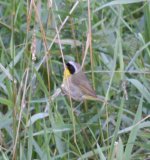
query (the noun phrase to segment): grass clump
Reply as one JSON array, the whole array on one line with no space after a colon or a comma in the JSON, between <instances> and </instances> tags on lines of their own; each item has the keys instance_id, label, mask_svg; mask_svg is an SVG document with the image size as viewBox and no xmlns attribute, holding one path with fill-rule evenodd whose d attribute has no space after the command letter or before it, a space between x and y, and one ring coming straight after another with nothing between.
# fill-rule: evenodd
<instances>
[{"instance_id":1,"label":"grass clump","mask_svg":"<svg viewBox=\"0 0 150 160\"><path fill-rule=\"evenodd\" d=\"M67 1L63 0L47 1L28 1L8 0L4 2L1 0L0 23L0 54L1 59L0 66L0 154L0 159L19 159L23 160L38 159L99 159L120 160L122 159L141 160L150 158L149 140L150 124L149 118L150 91L149 87L150 83L150 53L149 49L150 43L149 25L150 13L150 5L148 1L138 0L95 1ZM60 88L63 78L64 61L69 61L70 59L83 65L86 74L90 80L98 95L104 96L110 103L105 104L94 101L87 101L81 104L77 102L71 101L65 96L60 94L61 90ZM77 106L77 111L73 111Z\"/></svg>"}]
</instances>

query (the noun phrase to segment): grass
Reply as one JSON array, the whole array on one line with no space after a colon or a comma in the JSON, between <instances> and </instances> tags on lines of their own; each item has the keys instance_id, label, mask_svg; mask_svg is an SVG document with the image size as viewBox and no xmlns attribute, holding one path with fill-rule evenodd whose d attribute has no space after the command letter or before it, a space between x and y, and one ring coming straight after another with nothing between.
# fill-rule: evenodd
<instances>
[{"instance_id":1,"label":"grass","mask_svg":"<svg viewBox=\"0 0 150 160\"><path fill-rule=\"evenodd\" d=\"M48 1L29 1L8 0L4 1L0 1L0 62L0 159L26 160L41 159L46 160L53 159L57 160L62 159L75 159L128 160L141 160L150 158L150 109L150 43L150 34L149 30L150 22L150 5L149 1L140 0L92 1L89 0L85 1L60 0ZM65 96L60 94L63 75L64 63L70 60L76 61L81 64L98 95L104 96L110 102L108 105L94 101L88 101L80 103L70 100ZM73 110L77 107L76 111Z\"/></svg>"}]
</instances>

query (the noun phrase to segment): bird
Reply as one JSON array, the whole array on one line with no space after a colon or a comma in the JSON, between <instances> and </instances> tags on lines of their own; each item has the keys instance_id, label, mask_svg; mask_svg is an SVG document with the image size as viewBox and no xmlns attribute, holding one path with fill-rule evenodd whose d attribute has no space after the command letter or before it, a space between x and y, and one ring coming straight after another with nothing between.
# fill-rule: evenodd
<instances>
[{"instance_id":1,"label":"bird","mask_svg":"<svg viewBox=\"0 0 150 160\"><path fill-rule=\"evenodd\" d=\"M63 93L70 97L74 100L77 101L92 100L96 100L104 102L106 101L101 97L99 95L98 97L95 91L92 87L90 82L84 72L83 72L80 64L73 61L70 61L65 64L65 66L63 76L63 82L61 86Z\"/></svg>"}]
</instances>

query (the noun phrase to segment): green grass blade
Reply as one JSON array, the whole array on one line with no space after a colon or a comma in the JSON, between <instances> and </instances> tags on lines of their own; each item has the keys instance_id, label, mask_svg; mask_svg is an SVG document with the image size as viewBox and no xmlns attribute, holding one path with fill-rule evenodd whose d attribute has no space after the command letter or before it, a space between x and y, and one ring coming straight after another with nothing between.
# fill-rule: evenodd
<instances>
[{"instance_id":1,"label":"green grass blade","mask_svg":"<svg viewBox=\"0 0 150 160\"><path fill-rule=\"evenodd\" d=\"M144 98L150 103L150 93L146 87L139 81L136 79L128 79L128 81L132 83L139 91Z\"/></svg>"},{"instance_id":2,"label":"green grass blade","mask_svg":"<svg viewBox=\"0 0 150 160\"><path fill-rule=\"evenodd\" d=\"M132 155L131 152L132 154L133 147L136 141L136 140L138 133L139 128L139 124L137 124L141 119L143 103L143 98L141 98L140 101L137 111L135 115L135 117L133 123L134 128L132 129L129 135L128 141L126 145L124 156L124 157L126 160L130 160Z\"/></svg>"}]
</instances>

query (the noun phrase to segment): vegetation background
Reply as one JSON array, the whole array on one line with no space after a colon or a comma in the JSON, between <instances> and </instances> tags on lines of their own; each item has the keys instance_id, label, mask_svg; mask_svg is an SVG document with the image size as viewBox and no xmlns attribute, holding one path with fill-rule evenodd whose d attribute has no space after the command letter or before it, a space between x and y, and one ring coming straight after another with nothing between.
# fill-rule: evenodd
<instances>
[{"instance_id":1,"label":"vegetation background","mask_svg":"<svg viewBox=\"0 0 150 160\"><path fill-rule=\"evenodd\" d=\"M36 159L49 160L83 159L94 160L98 159L105 160L146 160L150 159L150 64L150 0L116 0L112 1L108 0L49 0L45 1L37 0L25 1L21 0L0 0L0 104L0 160L32 160ZM109 100L109 104L105 104L93 101L87 101L81 104L73 101L70 102L64 95L60 94L60 88L63 77L64 61L74 60L84 65L84 70L96 90L97 94L104 96L106 100Z\"/></svg>"}]
</instances>

